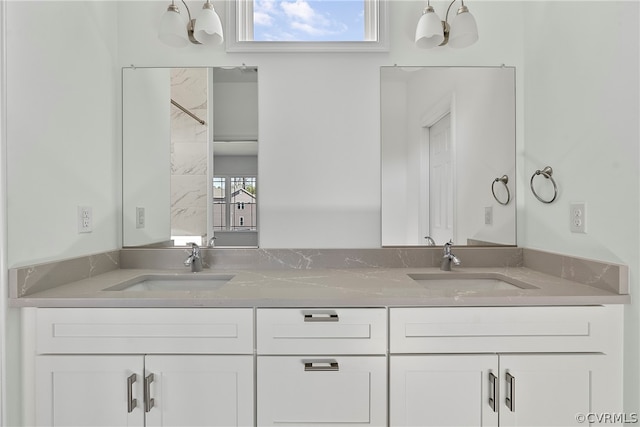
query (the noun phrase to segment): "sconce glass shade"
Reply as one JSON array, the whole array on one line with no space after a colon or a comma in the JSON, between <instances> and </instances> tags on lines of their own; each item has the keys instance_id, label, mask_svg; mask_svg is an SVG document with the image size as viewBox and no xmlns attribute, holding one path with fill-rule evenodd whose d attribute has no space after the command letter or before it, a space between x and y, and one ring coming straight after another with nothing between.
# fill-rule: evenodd
<instances>
[{"instance_id":1,"label":"sconce glass shade","mask_svg":"<svg viewBox=\"0 0 640 427\"><path fill-rule=\"evenodd\" d=\"M420 48L432 48L441 44L444 40L444 35L442 22L434 10L432 6L428 6L424 10L422 15L419 20L416 30L415 41L416 46Z\"/></svg>"},{"instance_id":2,"label":"sconce glass shade","mask_svg":"<svg viewBox=\"0 0 640 427\"><path fill-rule=\"evenodd\" d=\"M173 47L186 47L189 43L186 24L177 7L172 4L168 8L161 19L159 29L158 36L161 41L166 44Z\"/></svg>"},{"instance_id":3,"label":"sconce glass shade","mask_svg":"<svg viewBox=\"0 0 640 427\"><path fill-rule=\"evenodd\" d=\"M195 21L194 34L194 38L202 44L215 45L222 43L224 39L221 21L218 15L215 11L212 4L207 0Z\"/></svg>"},{"instance_id":4,"label":"sconce glass shade","mask_svg":"<svg viewBox=\"0 0 640 427\"><path fill-rule=\"evenodd\" d=\"M477 25L475 19L466 6L462 6L458 11L451 24L448 44L454 48L463 48L473 44L479 39Z\"/></svg>"}]
</instances>

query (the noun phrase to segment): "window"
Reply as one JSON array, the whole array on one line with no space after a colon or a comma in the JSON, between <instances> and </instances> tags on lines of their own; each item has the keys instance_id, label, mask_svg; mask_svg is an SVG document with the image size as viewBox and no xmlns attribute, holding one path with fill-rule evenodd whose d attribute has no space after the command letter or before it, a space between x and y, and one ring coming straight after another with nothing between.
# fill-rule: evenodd
<instances>
[{"instance_id":1,"label":"window","mask_svg":"<svg viewBox=\"0 0 640 427\"><path fill-rule=\"evenodd\" d=\"M255 176L230 177L226 176L215 176L213 179L213 202L214 210L213 226L214 230L236 231L257 230L257 215L256 188L257 180Z\"/></svg>"},{"instance_id":2,"label":"window","mask_svg":"<svg viewBox=\"0 0 640 427\"><path fill-rule=\"evenodd\" d=\"M386 0L233 0L228 3L227 30L227 51L388 51L386 8Z\"/></svg>"}]
</instances>

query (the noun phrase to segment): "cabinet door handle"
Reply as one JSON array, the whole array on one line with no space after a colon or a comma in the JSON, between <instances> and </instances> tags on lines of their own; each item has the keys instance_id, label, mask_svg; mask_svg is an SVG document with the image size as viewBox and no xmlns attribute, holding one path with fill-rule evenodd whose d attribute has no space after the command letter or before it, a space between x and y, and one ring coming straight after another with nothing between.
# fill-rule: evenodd
<instances>
[{"instance_id":1,"label":"cabinet door handle","mask_svg":"<svg viewBox=\"0 0 640 427\"><path fill-rule=\"evenodd\" d=\"M309 372L320 371L339 371L339 367L338 362L334 361L329 361L325 362L304 362L304 370ZM318 365L314 365L314 363L318 363Z\"/></svg>"},{"instance_id":2,"label":"cabinet door handle","mask_svg":"<svg viewBox=\"0 0 640 427\"><path fill-rule=\"evenodd\" d=\"M496 403L497 397L496 395L497 391L497 378L494 374L490 372L489 375L490 391L489 404L493 412L497 412L497 407Z\"/></svg>"},{"instance_id":3,"label":"cabinet door handle","mask_svg":"<svg viewBox=\"0 0 640 427\"><path fill-rule=\"evenodd\" d=\"M134 373L127 378L127 410L129 414L137 407L137 399L133 398L133 385L137 379L137 375Z\"/></svg>"},{"instance_id":4,"label":"cabinet door handle","mask_svg":"<svg viewBox=\"0 0 640 427\"><path fill-rule=\"evenodd\" d=\"M150 373L144 380L144 385L145 389L144 392L144 396L145 412L149 412L154 407L155 401L151 396L151 384L154 380L154 373Z\"/></svg>"},{"instance_id":5,"label":"cabinet door handle","mask_svg":"<svg viewBox=\"0 0 640 427\"><path fill-rule=\"evenodd\" d=\"M339 318L338 314L305 314L304 317L304 322L338 322Z\"/></svg>"},{"instance_id":6,"label":"cabinet door handle","mask_svg":"<svg viewBox=\"0 0 640 427\"><path fill-rule=\"evenodd\" d=\"M515 412L515 377L511 375L508 371L506 374L507 388L507 394L505 399L506 405L511 412Z\"/></svg>"}]
</instances>

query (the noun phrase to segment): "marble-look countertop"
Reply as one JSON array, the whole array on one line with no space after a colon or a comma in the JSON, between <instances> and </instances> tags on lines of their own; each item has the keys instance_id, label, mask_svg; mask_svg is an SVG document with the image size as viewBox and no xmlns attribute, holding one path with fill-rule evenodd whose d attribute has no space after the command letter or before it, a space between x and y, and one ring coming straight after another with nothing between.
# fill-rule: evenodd
<instances>
[{"instance_id":1,"label":"marble-look countertop","mask_svg":"<svg viewBox=\"0 0 640 427\"><path fill-rule=\"evenodd\" d=\"M503 306L624 304L630 302L630 297L585 284L564 279L524 267L503 267L499 268L458 268L449 274L436 268L335 268L264 270L228 270L206 269L199 273L190 273L184 270L132 269L117 269L84 279L10 299L10 304L15 307L329 307L432 306ZM213 290L137 291L109 290L134 281L141 276L157 274L178 276L185 275L213 275L234 276L227 283ZM407 276L415 273L456 276L462 274L498 274L526 288L502 289L498 290L482 289L461 290L455 288L429 289Z\"/></svg>"}]
</instances>

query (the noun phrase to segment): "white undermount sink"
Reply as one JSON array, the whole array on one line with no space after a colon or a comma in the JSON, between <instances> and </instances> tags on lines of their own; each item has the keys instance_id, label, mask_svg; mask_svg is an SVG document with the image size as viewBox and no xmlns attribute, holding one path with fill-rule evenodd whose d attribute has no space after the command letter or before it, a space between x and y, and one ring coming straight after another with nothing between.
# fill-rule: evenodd
<instances>
[{"instance_id":1,"label":"white undermount sink","mask_svg":"<svg viewBox=\"0 0 640 427\"><path fill-rule=\"evenodd\" d=\"M182 291L205 290L215 290L221 287L234 277L233 275L190 274L178 275L146 275L135 278L106 289L106 291Z\"/></svg>"},{"instance_id":2,"label":"white undermount sink","mask_svg":"<svg viewBox=\"0 0 640 427\"><path fill-rule=\"evenodd\" d=\"M476 291L481 290L485 291L498 290L531 289L538 289L534 286L529 284L503 275L498 273L416 273L414 274L407 274L410 278L427 289L434 290Z\"/></svg>"}]
</instances>

